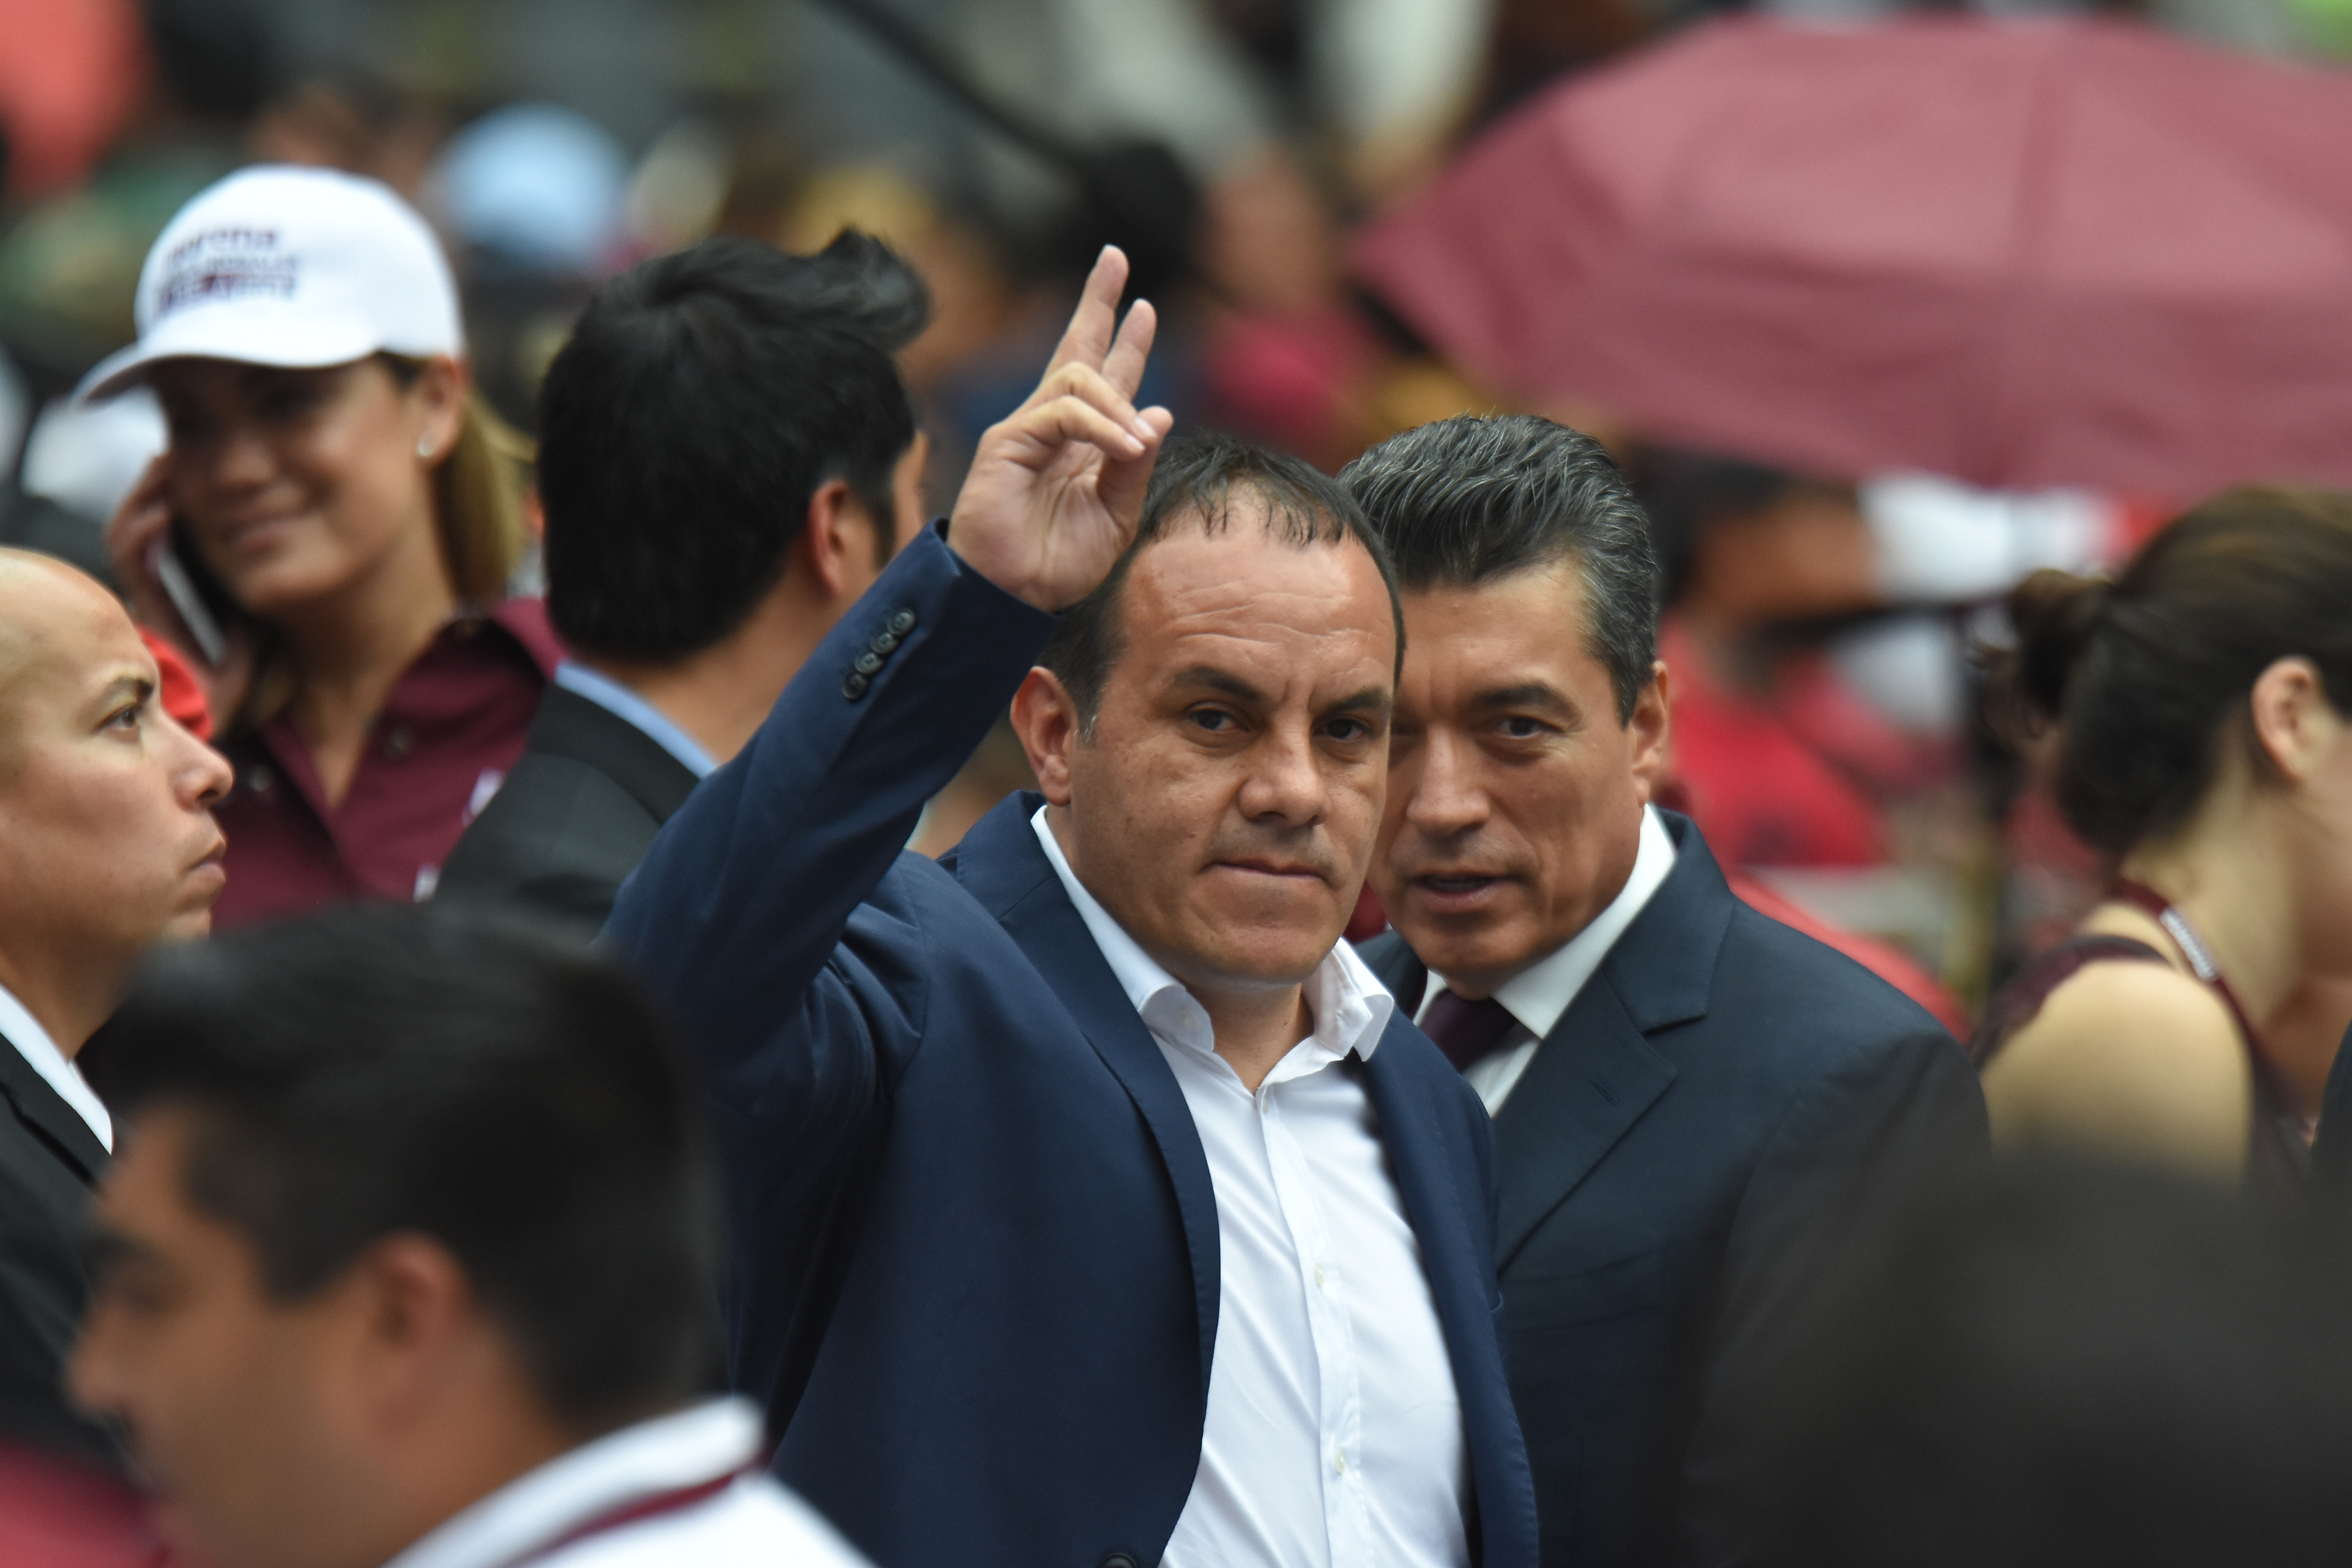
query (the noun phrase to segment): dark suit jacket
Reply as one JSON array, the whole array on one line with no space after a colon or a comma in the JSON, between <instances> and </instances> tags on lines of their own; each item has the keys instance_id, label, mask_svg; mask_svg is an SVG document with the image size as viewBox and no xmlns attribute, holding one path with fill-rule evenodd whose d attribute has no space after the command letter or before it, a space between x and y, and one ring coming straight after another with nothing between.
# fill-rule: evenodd
<instances>
[{"instance_id":1,"label":"dark suit jacket","mask_svg":"<svg viewBox=\"0 0 2352 1568\"><path fill-rule=\"evenodd\" d=\"M1845 1228L1929 1173L1981 1151L1988 1138L1981 1091L1961 1050L1928 1014L1853 961L1737 901L1696 827L1664 813L1678 850L1674 869L1549 1036L1495 1121L1503 1173L1497 1260L1505 1297L1511 1379L1535 1474L1546 1568L1744 1561L1754 1543L1754 1465L1771 1436L1772 1414L1757 1401ZM1366 944L1366 958L1408 1011L1417 1009L1427 971L1393 932Z\"/></svg>"},{"instance_id":2,"label":"dark suit jacket","mask_svg":"<svg viewBox=\"0 0 2352 1568\"><path fill-rule=\"evenodd\" d=\"M121 1461L115 1443L104 1429L73 1412L62 1393L63 1371L89 1302L89 1281L79 1245L91 1189L109 1159L105 1148L82 1120L5 1037L0 1040L0 1438L114 1467Z\"/></svg>"},{"instance_id":3,"label":"dark suit jacket","mask_svg":"<svg viewBox=\"0 0 2352 1568\"><path fill-rule=\"evenodd\" d=\"M695 773L638 727L591 700L550 683L528 732L525 751L488 805L466 830L442 867L435 897L480 901L522 910L587 940L604 923L620 886L697 784Z\"/></svg>"},{"instance_id":4,"label":"dark suit jacket","mask_svg":"<svg viewBox=\"0 0 2352 1568\"><path fill-rule=\"evenodd\" d=\"M2336 1205L2352 1205L2352 1030L2347 1030L2336 1056L2326 1084L2314 1149L2310 1181L2313 1193Z\"/></svg>"},{"instance_id":5,"label":"dark suit jacket","mask_svg":"<svg viewBox=\"0 0 2352 1568\"><path fill-rule=\"evenodd\" d=\"M946 864L899 852L925 801L950 779L1014 690L1055 623L967 571L929 531L913 542L820 647L743 754L705 781L624 889L604 938L670 1005L704 1065L729 1185L731 1274L725 1294L736 1383L765 1402L780 1440L772 1468L884 1568L1085 1568L1159 1562L1197 1472L1219 1301L1219 1224L1206 1157L1176 1079L1082 922L1028 825L1037 797L1011 799L982 820ZM1532 1493L1502 1366L1491 1249L1492 1140L1482 1109L1423 1035L1399 1018L1365 1067L1367 1086L1430 1277L1464 1409L1480 1563L1529 1568L1536 1550Z\"/></svg>"}]
</instances>

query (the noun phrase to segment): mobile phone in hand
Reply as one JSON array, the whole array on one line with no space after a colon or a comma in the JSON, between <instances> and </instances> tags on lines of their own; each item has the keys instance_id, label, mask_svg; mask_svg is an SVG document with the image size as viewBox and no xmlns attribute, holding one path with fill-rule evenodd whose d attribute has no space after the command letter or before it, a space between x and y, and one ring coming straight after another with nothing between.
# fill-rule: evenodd
<instances>
[{"instance_id":1,"label":"mobile phone in hand","mask_svg":"<svg viewBox=\"0 0 2352 1568\"><path fill-rule=\"evenodd\" d=\"M174 518L163 548L153 557L157 578L194 641L205 663L217 667L228 650L227 624L235 610L226 593L195 553L184 524Z\"/></svg>"}]
</instances>

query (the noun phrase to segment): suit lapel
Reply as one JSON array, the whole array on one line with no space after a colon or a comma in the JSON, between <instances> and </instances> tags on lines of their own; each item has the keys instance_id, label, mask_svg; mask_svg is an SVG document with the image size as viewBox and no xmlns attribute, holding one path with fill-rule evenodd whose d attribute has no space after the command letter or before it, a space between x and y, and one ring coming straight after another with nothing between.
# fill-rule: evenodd
<instances>
[{"instance_id":1,"label":"suit lapel","mask_svg":"<svg viewBox=\"0 0 2352 1568\"><path fill-rule=\"evenodd\" d=\"M1731 894L1702 837L1689 821L1673 813L1660 814L1677 848L1674 868L1549 1036L1496 1119L1501 1179L1497 1266L1504 1268L1538 1224L1563 1201L1672 1083L1677 1069L1647 1037L1657 1031L1706 1014L1715 966L1733 910Z\"/></svg>"},{"instance_id":2,"label":"suit lapel","mask_svg":"<svg viewBox=\"0 0 2352 1568\"><path fill-rule=\"evenodd\" d=\"M1151 1133L1174 1190L1195 1284L1202 1388L1207 1387L1217 1324L1220 1279L1219 1225L1213 1188L1203 1147L1175 1076L1104 958L1039 845L1029 822L1042 797L1024 792L994 807L967 836L950 858L956 876L1013 937L1134 1102Z\"/></svg>"},{"instance_id":3,"label":"suit lapel","mask_svg":"<svg viewBox=\"0 0 2352 1568\"><path fill-rule=\"evenodd\" d=\"M109 1159L107 1150L89 1126L25 1058L14 1043L0 1036L0 1089L15 1108L16 1114L41 1136L84 1183L94 1185Z\"/></svg>"},{"instance_id":4,"label":"suit lapel","mask_svg":"<svg viewBox=\"0 0 2352 1568\"><path fill-rule=\"evenodd\" d=\"M1424 1257L1424 1268L1433 1283L1482 1278L1487 1264L1469 1255L1460 1215L1472 1209L1454 1179L1454 1162L1446 1157L1444 1133L1425 1088L1412 1081L1397 1050L1386 1048L1399 1034L1412 1027L1401 1009L1391 1020L1383 1036L1383 1047L1363 1060L1364 1080L1408 1216ZM1486 1321L1461 1322L1459 1293L1438 1288L1434 1292L1455 1362L1462 1364L1476 1345L1492 1345L1492 1337Z\"/></svg>"},{"instance_id":5,"label":"suit lapel","mask_svg":"<svg viewBox=\"0 0 2352 1568\"><path fill-rule=\"evenodd\" d=\"M1506 1267L1540 1221L1567 1196L1673 1082L1677 1071L1645 1038L1604 974L1590 982L1534 1056L1495 1121L1499 1158L1500 1198L1497 1224L1497 1268Z\"/></svg>"}]
</instances>

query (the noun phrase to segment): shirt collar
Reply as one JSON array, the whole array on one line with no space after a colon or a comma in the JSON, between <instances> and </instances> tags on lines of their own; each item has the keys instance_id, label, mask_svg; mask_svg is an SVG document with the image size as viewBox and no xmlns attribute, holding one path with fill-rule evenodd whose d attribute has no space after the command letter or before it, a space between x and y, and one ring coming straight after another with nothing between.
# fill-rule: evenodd
<instances>
[{"instance_id":1,"label":"shirt collar","mask_svg":"<svg viewBox=\"0 0 2352 1568\"><path fill-rule=\"evenodd\" d=\"M635 726L662 747L699 779L709 776L718 764L690 735L631 688L573 660L567 659L558 665L552 678L555 685L593 702Z\"/></svg>"},{"instance_id":2,"label":"shirt collar","mask_svg":"<svg viewBox=\"0 0 2352 1568\"><path fill-rule=\"evenodd\" d=\"M1621 938L1671 874L1676 849L1654 806L1643 806L1635 862L1619 895L1570 941L1497 987L1494 998L1538 1040L1547 1037ZM1442 976L1433 973L1424 1005L1447 987Z\"/></svg>"},{"instance_id":3,"label":"shirt collar","mask_svg":"<svg viewBox=\"0 0 2352 1568\"><path fill-rule=\"evenodd\" d=\"M10 991L0 985L0 1030L26 1060L82 1120L110 1153L113 1146L111 1115L84 1079L77 1065L64 1054L46 1029Z\"/></svg>"},{"instance_id":4,"label":"shirt collar","mask_svg":"<svg viewBox=\"0 0 2352 1568\"><path fill-rule=\"evenodd\" d=\"M1155 1035L1196 1050L1213 1053L1213 1033L1204 1009L1180 983L1145 952L1076 878L1046 819L1046 807L1040 806L1030 820L1042 848L1104 958L1140 1016ZM1305 983L1303 994L1316 1025L1308 1041L1317 1058L1305 1070L1353 1052L1365 1060L1373 1053L1394 1009L1394 1000L1346 942L1339 942ZM1268 1081L1297 1075L1279 1067Z\"/></svg>"},{"instance_id":5,"label":"shirt collar","mask_svg":"<svg viewBox=\"0 0 2352 1568\"><path fill-rule=\"evenodd\" d=\"M383 1568L490 1568L517 1561L618 1508L742 1471L757 1463L762 1444L762 1420L755 1407L739 1397L724 1397L632 1425L562 1454L450 1517L390 1560Z\"/></svg>"}]
</instances>

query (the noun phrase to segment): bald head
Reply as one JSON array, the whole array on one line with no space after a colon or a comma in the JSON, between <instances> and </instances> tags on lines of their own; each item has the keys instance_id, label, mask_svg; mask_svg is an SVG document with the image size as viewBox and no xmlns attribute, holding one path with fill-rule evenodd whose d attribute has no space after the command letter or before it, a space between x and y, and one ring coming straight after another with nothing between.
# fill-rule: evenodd
<instances>
[{"instance_id":1,"label":"bald head","mask_svg":"<svg viewBox=\"0 0 2352 1568\"><path fill-rule=\"evenodd\" d=\"M203 933L222 884L222 838L209 809L230 782L225 761L162 710L156 662L121 605L91 577L46 556L0 548L0 980L69 1052L104 1018L142 950L160 938Z\"/></svg>"},{"instance_id":2,"label":"bald head","mask_svg":"<svg viewBox=\"0 0 2352 1568\"><path fill-rule=\"evenodd\" d=\"M152 686L157 679L153 663L127 613L110 593L87 574L51 556L0 546L0 766L13 766L17 759L21 714L26 697L94 657L113 665L125 679L143 679Z\"/></svg>"}]
</instances>

